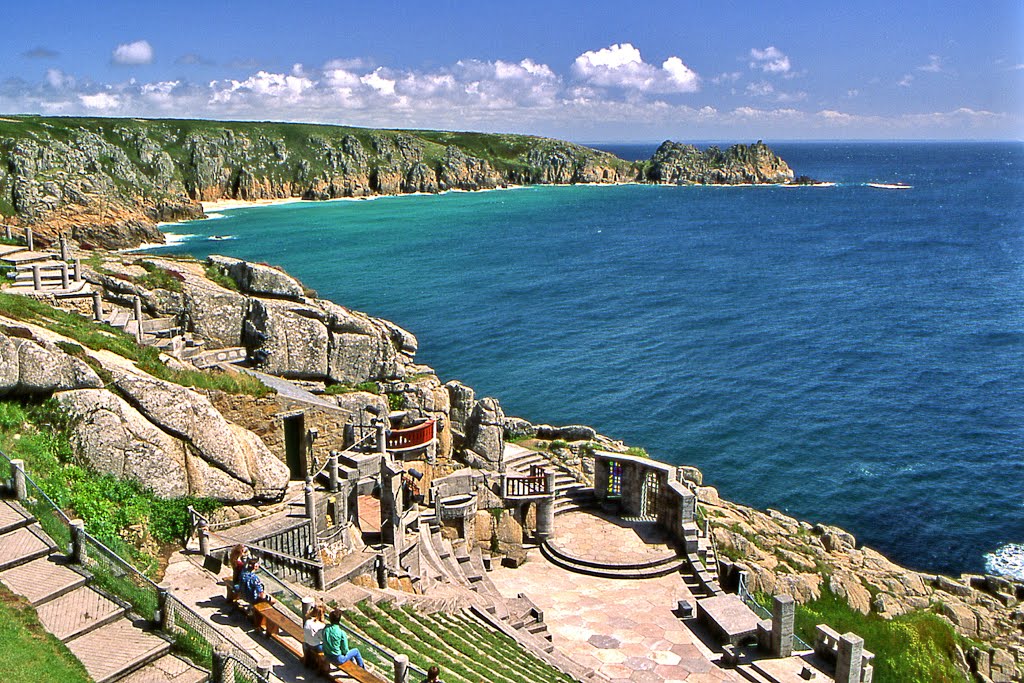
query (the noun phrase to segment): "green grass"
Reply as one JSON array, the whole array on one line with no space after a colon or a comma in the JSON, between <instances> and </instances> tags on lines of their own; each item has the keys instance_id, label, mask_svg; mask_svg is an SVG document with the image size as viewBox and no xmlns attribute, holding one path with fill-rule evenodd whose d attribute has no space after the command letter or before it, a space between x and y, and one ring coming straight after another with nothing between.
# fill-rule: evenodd
<instances>
[{"instance_id":1,"label":"green grass","mask_svg":"<svg viewBox=\"0 0 1024 683\"><path fill-rule=\"evenodd\" d=\"M223 271L221 267L211 263L205 267L205 276L211 281L220 286L233 291L239 291L239 287L236 281Z\"/></svg>"},{"instance_id":2,"label":"green grass","mask_svg":"<svg viewBox=\"0 0 1024 683\"><path fill-rule=\"evenodd\" d=\"M933 613L920 611L887 620L875 614L864 615L850 607L844 599L825 589L819 599L805 604L797 604L795 633L806 642L813 643L815 639L815 625L825 623L840 634L852 632L865 639L864 647L875 654L874 683L964 683L968 680L955 667L955 649L959 638L949 624Z\"/></svg>"},{"instance_id":3,"label":"green grass","mask_svg":"<svg viewBox=\"0 0 1024 683\"><path fill-rule=\"evenodd\" d=\"M363 383L354 384L342 383L332 384L325 387L325 393L331 395L339 395L356 392L366 392L380 395L380 387L378 383L374 381L361 382Z\"/></svg>"},{"instance_id":4,"label":"green grass","mask_svg":"<svg viewBox=\"0 0 1024 683\"><path fill-rule=\"evenodd\" d=\"M7 683L89 683L90 679L82 665L58 639L45 631L39 621L35 611L24 599L11 593L6 587L0 585L0 678Z\"/></svg>"},{"instance_id":5,"label":"green grass","mask_svg":"<svg viewBox=\"0 0 1024 683\"><path fill-rule=\"evenodd\" d=\"M147 289L163 289L168 291L180 293L182 290L182 284L183 280L182 276L148 261L142 261L138 263L147 273L136 279L136 283Z\"/></svg>"},{"instance_id":6,"label":"green grass","mask_svg":"<svg viewBox=\"0 0 1024 683\"><path fill-rule=\"evenodd\" d=\"M169 368L160 359L160 351L154 347L138 345L134 337L121 330L102 323L96 323L79 315L58 309L31 298L18 295L0 293L0 314L18 320L33 323L74 340L84 346L94 350L107 350L135 362L140 369L159 379L198 389L217 390L233 394L245 394L261 397L276 392L251 375L202 370L181 370Z\"/></svg>"},{"instance_id":7,"label":"green grass","mask_svg":"<svg viewBox=\"0 0 1024 683\"><path fill-rule=\"evenodd\" d=\"M88 532L147 574L154 575L158 567L156 558L129 545L121 533L133 527L144 526L153 539L161 543L181 542L187 533L189 521L187 507L191 505L202 512L210 512L220 505L211 499L187 497L167 500L158 498L149 490L137 483L95 473L79 462L75 456L69 438L70 423L53 399L37 404L23 403L8 399L0 402L0 449L10 457L24 459L27 473L55 504L70 516L84 519ZM59 542L67 543L68 535L43 501L29 502L46 530ZM122 596L134 604L136 600L130 591ZM148 603L141 602L142 608L148 608Z\"/></svg>"},{"instance_id":8,"label":"green grass","mask_svg":"<svg viewBox=\"0 0 1024 683\"><path fill-rule=\"evenodd\" d=\"M626 453L628 455L645 458L649 457L649 455L645 448L637 446L634 446L627 448Z\"/></svg>"}]
</instances>

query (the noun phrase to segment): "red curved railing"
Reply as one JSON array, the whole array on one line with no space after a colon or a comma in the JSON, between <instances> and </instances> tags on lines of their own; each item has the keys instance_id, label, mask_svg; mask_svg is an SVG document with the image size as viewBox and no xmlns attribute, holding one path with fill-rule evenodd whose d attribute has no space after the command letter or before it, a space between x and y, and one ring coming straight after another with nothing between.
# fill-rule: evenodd
<instances>
[{"instance_id":1,"label":"red curved railing","mask_svg":"<svg viewBox=\"0 0 1024 683\"><path fill-rule=\"evenodd\" d=\"M436 438L436 420L430 419L421 424L407 429L389 431L387 435L387 450L395 452L407 451L426 446Z\"/></svg>"}]
</instances>

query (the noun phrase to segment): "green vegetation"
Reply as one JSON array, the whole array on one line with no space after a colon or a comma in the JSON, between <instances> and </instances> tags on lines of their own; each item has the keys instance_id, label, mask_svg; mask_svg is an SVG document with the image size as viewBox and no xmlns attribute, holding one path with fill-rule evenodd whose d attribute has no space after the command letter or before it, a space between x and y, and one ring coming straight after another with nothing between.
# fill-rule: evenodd
<instances>
[{"instance_id":1,"label":"green vegetation","mask_svg":"<svg viewBox=\"0 0 1024 683\"><path fill-rule=\"evenodd\" d=\"M224 391L233 394L246 394L260 397L275 392L251 375L225 373L220 371L180 370L167 367L160 359L160 351L154 347L138 345L133 337L122 330L100 323L96 323L79 315L54 308L40 301L23 296L0 293L0 315L36 324L73 339L82 345L94 350L107 350L135 362L140 369L158 378L184 386L200 389Z\"/></svg>"},{"instance_id":2,"label":"green vegetation","mask_svg":"<svg viewBox=\"0 0 1024 683\"><path fill-rule=\"evenodd\" d=\"M146 272L146 274L136 279L138 284L147 289L163 289L169 291L181 293L182 289L182 284L183 278L178 274L168 270L148 261L142 261L138 263Z\"/></svg>"},{"instance_id":3,"label":"green vegetation","mask_svg":"<svg viewBox=\"0 0 1024 683\"><path fill-rule=\"evenodd\" d=\"M10 457L23 459L29 475L46 495L61 509L84 520L90 534L147 573L155 573L158 562L152 551L152 542L167 543L180 542L187 533L189 521L187 509L189 504L206 514L220 506L215 500L197 498L159 499L149 490L134 482L121 480L109 475L97 475L75 457L69 438L70 423L56 402L51 399L41 403L22 403L11 400L0 401L0 449ZM59 520L55 518L45 502L38 501L30 505L47 532L58 542L66 542L69 536ZM155 605L143 600L138 606L151 612ZM135 604L130 591L114 590Z\"/></svg>"},{"instance_id":4,"label":"green vegetation","mask_svg":"<svg viewBox=\"0 0 1024 683\"><path fill-rule=\"evenodd\" d=\"M0 584L0 670L3 680L8 683L43 683L50 681L65 683L89 683L90 679L82 665L58 639L47 632L40 623L34 609L23 599L13 594L4 586Z\"/></svg>"},{"instance_id":5,"label":"green vegetation","mask_svg":"<svg viewBox=\"0 0 1024 683\"><path fill-rule=\"evenodd\" d=\"M626 454L628 455L645 458L649 457L649 455L645 448L637 446L632 446L626 449Z\"/></svg>"},{"instance_id":6,"label":"green vegetation","mask_svg":"<svg viewBox=\"0 0 1024 683\"><path fill-rule=\"evenodd\" d=\"M424 670L434 663L442 669L444 679L450 683L476 683L483 680L492 683L519 683L524 680L542 683L560 683L573 680L524 651L511 638L489 629L468 617L440 613L424 615L409 607L399 607L389 604L374 605L365 601L344 613L353 630L366 635L395 653L406 654L414 665Z\"/></svg>"},{"instance_id":7,"label":"green vegetation","mask_svg":"<svg viewBox=\"0 0 1024 683\"><path fill-rule=\"evenodd\" d=\"M846 601L825 588L819 599L802 605L798 604L796 614L796 634L806 642L814 643L816 624L826 624L839 633L853 632L865 639L865 648L875 654L874 683L959 683L967 680L955 667L955 648L959 640L951 625L933 613L920 611L886 620L875 614L864 615L850 607Z\"/></svg>"},{"instance_id":8,"label":"green vegetation","mask_svg":"<svg viewBox=\"0 0 1024 683\"><path fill-rule=\"evenodd\" d=\"M568 448L568 443L565 441L560 439L556 439L551 441L548 445L548 449L552 451Z\"/></svg>"},{"instance_id":9,"label":"green vegetation","mask_svg":"<svg viewBox=\"0 0 1024 683\"><path fill-rule=\"evenodd\" d=\"M215 264L208 264L205 268L205 276L211 281L220 286L233 291L239 291L239 287L236 281L224 272L224 270Z\"/></svg>"},{"instance_id":10,"label":"green vegetation","mask_svg":"<svg viewBox=\"0 0 1024 683\"><path fill-rule=\"evenodd\" d=\"M366 392L380 395L380 387L378 383L373 381L368 381L356 384L340 383L329 385L325 387L325 393L331 395L338 395L356 392Z\"/></svg>"},{"instance_id":11,"label":"green vegetation","mask_svg":"<svg viewBox=\"0 0 1024 683\"><path fill-rule=\"evenodd\" d=\"M405 399L403 393L393 392L388 392L387 397L390 411L398 411L405 407Z\"/></svg>"}]
</instances>

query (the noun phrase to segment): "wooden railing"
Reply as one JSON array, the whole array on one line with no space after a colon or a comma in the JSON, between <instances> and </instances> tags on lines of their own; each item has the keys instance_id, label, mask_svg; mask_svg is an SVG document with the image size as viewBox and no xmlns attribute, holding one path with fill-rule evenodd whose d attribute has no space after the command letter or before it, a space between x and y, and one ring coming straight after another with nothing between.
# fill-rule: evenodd
<instances>
[{"instance_id":1,"label":"wooden railing","mask_svg":"<svg viewBox=\"0 0 1024 683\"><path fill-rule=\"evenodd\" d=\"M536 496L549 494L546 485L546 477L542 474L538 476L505 476L505 489L503 493L503 497L507 498Z\"/></svg>"},{"instance_id":2,"label":"wooden railing","mask_svg":"<svg viewBox=\"0 0 1024 683\"><path fill-rule=\"evenodd\" d=\"M398 430L392 430L387 433L387 450L393 452L407 451L426 446L436 438L436 420L430 419L421 424L410 428Z\"/></svg>"}]
</instances>

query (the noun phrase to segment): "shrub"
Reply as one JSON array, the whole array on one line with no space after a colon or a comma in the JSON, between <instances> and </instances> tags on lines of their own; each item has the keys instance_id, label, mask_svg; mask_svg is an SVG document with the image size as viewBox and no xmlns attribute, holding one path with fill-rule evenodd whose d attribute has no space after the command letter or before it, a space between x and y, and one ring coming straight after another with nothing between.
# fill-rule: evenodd
<instances>
[{"instance_id":1,"label":"shrub","mask_svg":"<svg viewBox=\"0 0 1024 683\"><path fill-rule=\"evenodd\" d=\"M205 269L205 276L211 281L220 286L233 291L239 291L239 287L236 281L224 272L219 266L212 264L208 264Z\"/></svg>"},{"instance_id":2,"label":"shrub","mask_svg":"<svg viewBox=\"0 0 1024 683\"><path fill-rule=\"evenodd\" d=\"M138 264L148 272L137 279L137 283L148 289L162 289L174 292L181 292L183 277L178 274L161 267L154 263L147 261L143 261Z\"/></svg>"}]
</instances>

